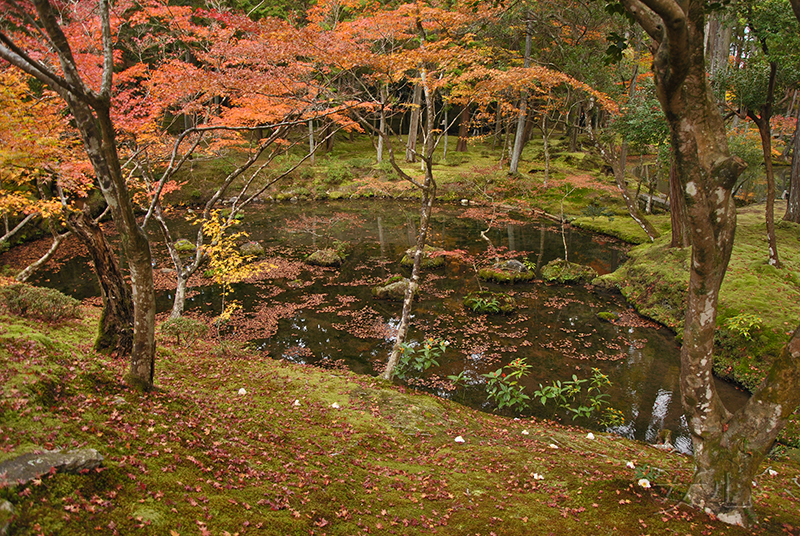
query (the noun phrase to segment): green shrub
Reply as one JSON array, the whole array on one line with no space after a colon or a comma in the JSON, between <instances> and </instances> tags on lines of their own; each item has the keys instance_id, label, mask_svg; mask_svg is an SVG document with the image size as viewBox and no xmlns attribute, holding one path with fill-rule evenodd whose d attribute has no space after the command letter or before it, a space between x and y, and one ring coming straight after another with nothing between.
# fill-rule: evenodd
<instances>
[{"instance_id":1,"label":"green shrub","mask_svg":"<svg viewBox=\"0 0 800 536\"><path fill-rule=\"evenodd\" d=\"M494 293L487 291L469 293L465 298L463 303L465 307L473 312L481 314L511 314L516 308L516 301L511 297L502 293Z\"/></svg>"},{"instance_id":2,"label":"green shrub","mask_svg":"<svg viewBox=\"0 0 800 536\"><path fill-rule=\"evenodd\" d=\"M55 322L70 318L76 318L80 316L79 306L80 302L73 298L65 295L57 290L23 284L14 284L0 288L0 302L10 313L20 316L35 318L50 322Z\"/></svg>"},{"instance_id":3,"label":"green shrub","mask_svg":"<svg viewBox=\"0 0 800 536\"><path fill-rule=\"evenodd\" d=\"M161 333L166 336L174 336L176 340L176 344L180 344L182 339L185 346L191 346L191 342L198 338L205 336L208 330L208 326L197 320L183 317L169 319L160 325L160 329Z\"/></svg>"}]
</instances>

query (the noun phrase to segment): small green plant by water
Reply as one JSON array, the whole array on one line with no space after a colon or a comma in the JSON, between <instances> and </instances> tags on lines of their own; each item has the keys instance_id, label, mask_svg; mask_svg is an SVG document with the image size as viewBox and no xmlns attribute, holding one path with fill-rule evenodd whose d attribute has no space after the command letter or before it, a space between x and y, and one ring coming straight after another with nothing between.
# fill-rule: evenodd
<instances>
[{"instance_id":1,"label":"small green plant by water","mask_svg":"<svg viewBox=\"0 0 800 536\"><path fill-rule=\"evenodd\" d=\"M443 355L450 343L446 340L429 338L424 340L422 346L416 347L408 343L401 344L401 355L394 375L403 380L411 374L419 374L433 366L439 366L437 359Z\"/></svg>"},{"instance_id":2,"label":"small green plant by water","mask_svg":"<svg viewBox=\"0 0 800 536\"><path fill-rule=\"evenodd\" d=\"M730 331L740 336L748 341L752 340L752 332L755 330L760 329L763 322L761 318L756 315L747 313L743 313L730 318L725 321L725 327Z\"/></svg>"},{"instance_id":3,"label":"small green plant by water","mask_svg":"<svg viewBox=\"0 0 800 536\"><path fill-rule=\"evenodd\" d=\"M524 359L518 358L507 365L495 371L482 375L487 381L486 388L487 394L489 399L497 404L497 409L502 409L506 407L512 410L520 411L528 407L528 401L530 397L524 393L524 389L519 383L521 379L528 374L531 367Z\"/></svg>"},{"instance_id":4,"label":"small green plant by water","mask_svg":"<svg viewBox=\"0 0 800 536\"><path fill-rule=\"evenodd\" d=\"M576 375L572 375L572 379L564 382L557 380L550 385L545 386L539 385L540 389L534 391L534 396L544 405L553 404L556 409L561 409L572 415L573 420L580 418L588 419L595 417L598 423L604 426L617 426L624 423L623 413L611 407L606 407L610 396L606 391L611 385L609 378L598 369L593 367L591 378L580 378Z\"/></svg>"}]
</instances>

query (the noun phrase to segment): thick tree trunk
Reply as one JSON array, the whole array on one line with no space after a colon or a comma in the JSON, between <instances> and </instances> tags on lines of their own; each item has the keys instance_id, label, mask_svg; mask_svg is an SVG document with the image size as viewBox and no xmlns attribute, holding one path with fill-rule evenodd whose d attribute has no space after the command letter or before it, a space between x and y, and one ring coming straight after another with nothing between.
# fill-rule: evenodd
<instances>
[{"instance_id":1,"label":"thick tree trunk","mask_svg":"<svg viewBox=\"0 0 800 536\"><path fill-rule=\"evenodd\" d=\"M786 211L782 220L796 223L800 223L800 106L798 106L797 112L795 117L797 122L795 132L792 152L791 169L789 192Z\"/></svg>"},{"instance_id":2,"label":"thick tree trunk","mask_svg":"<svg viewBox=\"0 0 800 536\"><path fill-rule=\"evenodd\" d=\"M123 274L116 257L106 239L100 225L82 211L69 215L68 225L88 250L93 262L93 268L100 284L103 307L94 348L98 351L128 356L133 350L133 339L134 309L130 290L124 280Z\"/></svg>"},{"instance_id":3,"label":"thick tree trunk","mask_svg":"<svg viewBox=\"0 0 800 536\"><path fill-rule=\"evenodd\" d=\"M692 254L687 309L681 357L681 392L694 447L695 472L685 500L692 505L713 513L724 522L748 526L754 519L750 489L752 477L787 419L800 402L800 391L795 387L800 378L800 335L796 332L783 354L773 365L766 380L742 409L733 414L727 410L717 394L712 375L714 338L719 292L732 250L736 218L732 189L745 164L729 153L725 127L707 81L704 53L704 1L694 0L678 3L671 0L623 0L623 5L653 39L653 68L658 97L670 125L675 161L686 201L692 245Z\"/></svg>"},{"instance_id":4,"label":"thick tree trunk","mask_svg":"<svg viewBox=\"0 0 800 536\"><path fill-rule=\"evenodd\" d=\"M467 152L468 134L468 129L470 121L470 111L468 106L465 106L462 110L460 115L458 139L456 147L456 152Z\"/></svg>"}]
</instances>

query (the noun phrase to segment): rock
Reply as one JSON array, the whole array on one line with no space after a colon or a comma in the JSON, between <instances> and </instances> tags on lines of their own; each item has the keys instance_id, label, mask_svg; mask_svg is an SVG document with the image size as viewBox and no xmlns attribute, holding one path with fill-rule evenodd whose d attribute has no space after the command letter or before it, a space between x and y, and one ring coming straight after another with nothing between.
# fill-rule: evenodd
<instances>
[{"instance_id":1,"label":"rock","mask_svg":"<svg viewBox=\"0 0 800 536\"><path fill-rule=\"evenodd\" d=\"M99 467L105 458L95 449L81 449L67 452L53 451L45 451L41 453L32 453L24 454L13 459L0 463L0 487L27 483L48 473L53 467L58 472L78 473L83 470L89 470Z\"/></svg>"},{"instance_id":2,"label":"rock","mask_svg":"<svg viewBox=\"0 0 800 536\"><path fill-rule=\"evenodd\" d=\"M14 520L15 512L14 506L8 500L0 500L0 536L6 536L9 532L10 523Z\"/></svg>"},{"instance_id":3,"label":"rock","mask_svg":"<svg viewBox=\"0 0 800 536\"><path fill-rule=\"evenodd\" d=\"M255 241L250 241L243 244L240 248L240 254L247 256L260 256L264 255L264 250L263 246L259 243Z\"/></svg>"},{"instance_id":4,"label":"rock","mask_svg":"<svg viewBox=\"0 0 800 536\"><path fill-rule=\"evenodd\" d=\"M329 267L340 266L344 260L339 253L333 248L326 248L315 251L305 260L309 264L318 266Z\"/></svg>"},{"instance_id":5,"label":"rock","mask_svg":"<svg viewBox=\"0 0 800 536\"><path fill-rule=\"evenodd\" d=\"M496 269L514 273L525 273L529 272L528 268L520 261L515 259L510 259L503 262L495 264L494 267Z\"/></svg>"},{"instance_id":6,"label":"rock","mask_svg":"<svg viewBox=\"0 0 800 536\"><path fill-rule=\"evenodd\" d=\"M573 283L586 283L590 282L597 277L597 273L592 267L573 263L569 263L561 259L555 259L545 265L542 269L542 273L543 279L566 284Z\"/></svg>"},{"instance_id":7,"label":"rock","mask_svg":"<svg viewBox=\"0 0 800 536\"><path fill-rule=\"evenodd\" d=\"M410 284L410 280L406 278L390 278L385 284L376 286L372 289L372 293L375 298L380 299L396 300L398 301L404 299L406 290Z\"/></svg>"},{"instance_id":8,"label":"rock","mask_svg":"<svg viewBox=\"0 0 800 536\"><path fill-rule=\"evenodd\" d=\"M444 266L445 262L445 257L439 253L445 251L441 248L436 248L427 244L423 250L423 254L420 265L422 269L432 269ZM411 247L407 250L400 262L401 265L409 267L413 265L416 248Z\"/></svg>"}]
</instances>

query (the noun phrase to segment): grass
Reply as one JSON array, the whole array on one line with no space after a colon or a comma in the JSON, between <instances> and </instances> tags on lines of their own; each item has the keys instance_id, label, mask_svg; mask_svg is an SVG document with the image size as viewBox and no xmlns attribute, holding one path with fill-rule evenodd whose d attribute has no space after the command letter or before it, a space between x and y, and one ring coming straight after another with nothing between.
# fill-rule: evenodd
<instances>
[{"instance_id":1,"label":"grass","mask_svg":"<svg viewBox=\"0 0 800 536\"><path fill-rule=\"evenodd\" d=\"M19 513L11 528L12 534L145 534L149 535L230 534L507 534L750 534L742 529L726 526L678 502L692 475L692 459L608 434L597 433L590 441L584 430L536 420L512 420L467 409L452 402L398 388L369 377L277 362L262 354L240 351L220 358L214 355L212 342L201 340L190 349L159 340L156 392L143 395L127 390L120 381L127 363L92 353L90 346L98 311L86 307L82 319L51 325L3 315L0 352L2 461L37 448L95 447L106 457L102 469L82 475L54 474L15 489L3 488L0 497L12 502ZM784 457L766 462L778 474L759 474L754 499L761 522L755 534L796 533L798 460ZM649 491L636 485L637 473L625 464L662 469Z\"/></svg>"}]
</instances>

